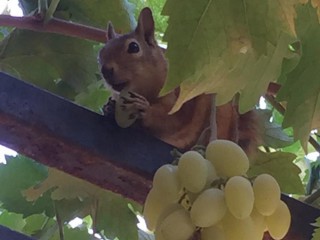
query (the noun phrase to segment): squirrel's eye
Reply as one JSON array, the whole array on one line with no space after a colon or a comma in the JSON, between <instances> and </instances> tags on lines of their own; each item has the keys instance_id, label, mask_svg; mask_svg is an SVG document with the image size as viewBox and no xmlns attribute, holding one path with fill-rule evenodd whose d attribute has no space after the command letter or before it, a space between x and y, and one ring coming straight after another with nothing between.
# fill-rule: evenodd
<instances>
[{"instance_id":1,"label":"squirrel's eye","mask_svg":"<svg viewBox=\"0 0 320 240\"><path fill-rule=\"evenodd\" d=\"M137 53L141 50L140 49L139 45L135 42L130 42L129 46L128 44L128 48L127 52L130 53Z\"/></svg>"}]
</instances>

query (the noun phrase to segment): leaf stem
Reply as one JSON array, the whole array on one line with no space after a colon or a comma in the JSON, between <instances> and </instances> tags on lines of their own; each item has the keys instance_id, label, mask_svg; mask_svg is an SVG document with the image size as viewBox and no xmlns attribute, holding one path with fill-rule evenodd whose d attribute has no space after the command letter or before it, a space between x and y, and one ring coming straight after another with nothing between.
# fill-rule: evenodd
<instances>
[{"instance_id":1,"label":"leaf stem","mask_svg":"<svg viewBox=\"0 0 320 240\"><path fill-rule=\"evenodd\" d=\"M60 240L64 240L64 238L63 223L57 207L57 202L55 201L53 201L55 214L56 216L56 220L58 225Z\"/></svg>"},{"instance_id":2,"label":"leaf stem","mask_svg":"<svg viewBox=\"0 0 320 240\"><path fill-rule=\"evenodd\" d=\"M286 109L277 101L276 100L274 96L267 94L264 97L280 114L284 116L285 114ZM320 144L311 136L309 136L309 140L308 140L310 144L314 147L316 151L320 153Z\"/></svg>"},{"instance_id":3,"label":"leaf stem","mask_svg":"<svg viewBox=\"0 0 320 240\"><path fill-rule=\"evenodd\" d=\"M217 113L216 106L216 94L212 94L212 103L211 108L210 125L210 139L208 140L212 141L217 139L217 126L216 111Z\"/></svg>"}]
</instances>

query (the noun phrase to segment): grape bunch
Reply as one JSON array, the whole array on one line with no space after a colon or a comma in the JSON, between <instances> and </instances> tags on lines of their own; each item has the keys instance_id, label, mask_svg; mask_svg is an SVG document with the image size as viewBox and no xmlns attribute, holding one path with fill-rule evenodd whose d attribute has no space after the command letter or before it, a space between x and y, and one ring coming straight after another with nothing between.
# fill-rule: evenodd
<instances>
[{"instance_id":1,"label":"grape bunch","mask_svg":"<svg viewBox=\"0 0 320 240\"><path fill-rule=\"evenodd\" d=\"M265 231L269 231L270 236L277 240L283 238L288 231L291 220L290 212L287 206L280 198L280 188L276 180L270 174L262 174L253 179L248 179L245 174L249 168L249 160L244 151L236 144L227 140L214 140L207 146L204 158L198 151L189 151L181 155L177 165L166 164L159 168L154 176L153 185L146 199L143 213L148 229L154 232L156 240L188 240L192 239L209 240L262 240Z\"/></svg>"}]
</instances>

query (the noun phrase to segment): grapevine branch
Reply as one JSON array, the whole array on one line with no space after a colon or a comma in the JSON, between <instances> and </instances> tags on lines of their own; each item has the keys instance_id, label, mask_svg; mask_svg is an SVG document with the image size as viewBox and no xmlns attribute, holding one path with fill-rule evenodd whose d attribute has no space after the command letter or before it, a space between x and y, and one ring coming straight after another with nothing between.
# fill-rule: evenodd
<instances>
[{"instance_id":1,"label":"grapevine branch","mask_svg":"<svg viewBox=\"0 0 320 240\"><path fill-rule=\"evenodd\" d=\"M44 23L43 18L39 15L19 17L15 17L7 15L0 15L0 26L13 27L41 32L45 32L54 33L91 40L104 43L107 40L105 30L93 27L67 21L55 18L51 18L48 22Z\"/></svg>"},{"instance_id":2,"label":"grapevine branch","mask_svg":"<svg viewBox=\"0 0 320 240\"><path fill-rule=\"evenodd\" d=\"M266 93L265 98L280 114L284 116L286 110L285 109L279 102L277 102L274 96L267 94ZM314 147L316 151L320 153L320 144L311 136L309 136L309 140L308 140L310 144Z\"/></svg>"}]
</instances>

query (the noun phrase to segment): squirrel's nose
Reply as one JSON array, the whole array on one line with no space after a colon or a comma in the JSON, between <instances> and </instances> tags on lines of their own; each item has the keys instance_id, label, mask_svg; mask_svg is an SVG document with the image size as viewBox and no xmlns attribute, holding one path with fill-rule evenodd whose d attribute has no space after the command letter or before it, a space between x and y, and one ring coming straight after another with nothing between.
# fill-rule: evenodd
<instances>
[{"instance_id":1,"label":"squirrel's nose","mask_svg":"<svg viewBox=\"0 0 320 240\"><path fill-rule=\"evenodd\" d=\"M114 68L112 67L109 68L105 66L102 66L101 71L102 75L103 73L104 78L108 79L112 79L114 72Z\"/></svg>"}]
</instances>

